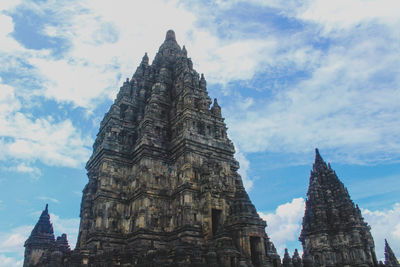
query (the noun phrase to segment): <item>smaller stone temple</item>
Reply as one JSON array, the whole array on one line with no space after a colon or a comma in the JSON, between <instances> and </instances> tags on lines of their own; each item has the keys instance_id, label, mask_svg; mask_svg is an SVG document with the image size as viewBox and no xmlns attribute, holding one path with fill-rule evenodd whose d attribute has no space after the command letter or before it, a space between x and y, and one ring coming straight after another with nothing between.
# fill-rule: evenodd
<instances>
[{"instance_id":1,"label":"smaller stone temple","mask_svg":"<svg viewBox=\"0 0 400 267\"><path fill-rule=\"evenodd\" d=\"M385 240L385 262L384 266L391 267L400 267L400 265L394 253L388 243L386 239Z\"/></svg>"},{"instance_id":2,"label":"smaller stone temple","mask_svg":"<svg viewBox=\"0 0 400 267\"><path fill-rule=\"evenodd\" d=\"M50 220L50 216L48 210L48 204L46 204L45 210L43 210L41 215L31 234L24 244L25 248L25 253L24 266L40 266L40 262L48 261L51 266L56 266L62 263L62 258L70 249L67 239L67 235L63 234L55 239L54 232L52 224Z\"/></svg>"},{"instance_id":3,"label":"smaller stone temple","mask_svg":"<svg viewBox=\"0 0 400 267\"><path fill-rule=\"evenodd\" d=\"M307 251L312 257L316 266L324 267L343 266L357 266L361 267L374 266L378 264L375 253L374 246L374 242L370 230L370 226L364 221L359 208L351 199L347 190L334 171L322 158L317 148L315 160L311 173L307 195L306 205L301 234L299 239L302 243L304 251Z\"/></svg>"}]
</instances>

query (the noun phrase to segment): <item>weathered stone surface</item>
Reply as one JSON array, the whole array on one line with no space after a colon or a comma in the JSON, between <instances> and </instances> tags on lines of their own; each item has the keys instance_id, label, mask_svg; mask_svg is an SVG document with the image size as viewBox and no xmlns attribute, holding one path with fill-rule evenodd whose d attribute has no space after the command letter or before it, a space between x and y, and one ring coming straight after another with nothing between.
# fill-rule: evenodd
<instances>
[{"instance_id":1,"label":"weathered stone surface","mask_svg":"<svg viewBox=\"0 0 400 267\"><path fill-rule=\"evenodd\" d=\"M360 209L354 204L342 182L338 178L335 172L331 169L330 165L325 163L316 149L316 158L311 172L310 183L307 195L305 214L303 220L303 226L300 237L304 251L307 251L313 258L315 266L327 267L330 266L377 266L377 262L374 249L374 242L372 238L368 224L364 222Z\"/></svg>"},{"instance_id":2,"label":"weathered stone surface","mask_svg":"<svg viewBox=\"0 0 400 267\"><path fill-rule=\"evenodd\" d=\"M83 191L79 235L75 250L62 258L64 266L256 266L279 266L280 258L265 232L266 223L260 218L243 187L242 180L237 171L239 166L234 157L234 148L226 133L227 129L216 99L212 102L208 95L204 76L196 72L185 48L178 45L173 31L169 31L151 66L146 53L132 78L123 84L114 103L103 119L93 149L93 153L86 166L89 180ZM47 259L41 264L51 264Z\"/></svg>"},{"instance_id":3,"label":"weathered stone surface","mask_svg":"<svg viewBox=\"0 0 400 267\"><path fill-rule=\"evenodd\" d=\"M24 244L25 248L25 253L24 266L29 266L36 265L39 261L42 256L47 250L55 245L55 240L53 227L50 221L50 216L48 212L48 206L47 204L41 215L37 223L31 233L31 234Z\"/></svg>"},{"instance_id":4,"label":"weathered stone surface","mask_svg":"<svg viewBox=\"0 0 400 267\"><path fill-rule=\"evenodd\" d=\"M286 249L282 263L273 244L265 232L266 223L259 216L243 186L242 180L238 172L239 164L234 158L234 148L226 133L227 129L217 99L211 100L208 95L205 77L196 72L185 48L178 45L173 31L168 31L164 41L150 66L149 57L145 54L133 77L124 82L113 104L103 118L93 149L93 153L86 165L89 180L83 191L80 214L81 220L76 248L71 252L65 233L55 241L47 205L26 244L24 267L42 266L51 267L66 266L164 266L281 267L333 267L396 266L397 260L386 242L386 265L376 262L373 242L369 226L364 222L359 209L351 200L349 194L332 169L322 160L318 150L311 175L301 237L304 252L301 259L297 249L291 258Z\"/></svg>"},{"instance_id":5,"label":"weathered stone surface","mask_svg":"<svg viewBox=\"0 0 400 267\"><path fill-rule=\"evenodd\" d=\"M65 255L70 252L69 244L68 243L66 233L59 237L55 240L53 227L50 220L50 216L48 212L48 206L47 204L41 215L31 234L25 243L25 253L24 266L43 266L43 262L51 258L60 263Z\"/></svg>"},{"instance_id":6,"label":"weathered stone surface","mask_svg":"<svg viewBox=\"0 0 400 267\"><path fill-rule=\"evenodd\" d=\"M392 267L400 267L400 265L394 253L388 243L386 239L385 240L385 266Z\"/></svg>"},{"instance_id":7,"label":"weathered stone surface","mask_svg":"<svg viewBox=\"0 0 400 267\"><path fill-rule=\"evenodd\" d=\"M282 266L285 267L293 267L292 259L289 254L287 249L285 249L284 258L283 256L282 262Z\"/></svg>"}]
</instances>

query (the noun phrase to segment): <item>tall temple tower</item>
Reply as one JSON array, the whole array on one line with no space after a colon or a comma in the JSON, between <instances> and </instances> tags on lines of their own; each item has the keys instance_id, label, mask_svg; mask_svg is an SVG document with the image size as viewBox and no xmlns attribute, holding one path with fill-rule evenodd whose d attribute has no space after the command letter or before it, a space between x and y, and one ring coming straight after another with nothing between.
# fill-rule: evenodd
<instances>
[{"instance_id":1,"label":"tall temple tower","mask_svg":"<svg viewBox=\"0 0 400 267\"><path fill-rule=\"evenodd\" d=\"M301 258L296 249L292 257L285 251L282 265L274 245L265 232L266 222L261 219L244 188L242 180L238 172L239 164L234 158L234 147L227 135L227 130L218 101L209 99L205 77L196 72L184 46L180 47L176 41L174 32L169 30L151 65L146 53L131 79L124 82L114 102L102 120L93 148L93 152L86 166L89 180L83 191L80 215L81 219L76 247L71 252L65 233L55 240L47 204L25 245L25 256L24 267L103 267L114 266L207 267L333 267L377 267L373 241L368 224L364 222L359 209L351 200L349 194L332 169L323 160L317 150L307 195L306 207L300 239L304 252ZM386 243L386 266L399 266L390 247Z\"/></svg>"},{"instance_id":2,"label":"tall temple tower","mask_svg":"<svg viewBox=\"0 0 400 267\"><path fill-rule=\"evenodd\" d=\"M315 161L311 174L307 196L305 214L303 218L303 225L300 237L303 246L303 250L312 255L316 266L325 267L341 266L346 267L358 267L377 266L377 262L374 249L374 242L370 232L370 228L363 218L360 209L353 202L350 198L349 193L330 166L325 163L316 148L316 154Z\"/></svg>"},{"instance_id":3,"label":"tall temple tower","mask_svg":"<svg viewBox=\"0 0 400 267\"><path fill-rule=\"evenodd\" d=\"M169 30L151 65L146 53L133 76L123 84L114 103L103 119L93 149L93 153L86 166L89 180L83 191L80 229L75 254L79 254L83 263L96 266L110 266L114 264L131 264L139 266L156 263L162 266L279 266L280 259L265 232L266 223L258 215L243 186L242 180L237 171L239 166L234 157L234 147L227 135L227 129L216 99L212 102L207 93L205 77L196 72L185 48L178 45L173 31ZM121 255L112 254L117 250Z\"/></svg>"}]
</instances>

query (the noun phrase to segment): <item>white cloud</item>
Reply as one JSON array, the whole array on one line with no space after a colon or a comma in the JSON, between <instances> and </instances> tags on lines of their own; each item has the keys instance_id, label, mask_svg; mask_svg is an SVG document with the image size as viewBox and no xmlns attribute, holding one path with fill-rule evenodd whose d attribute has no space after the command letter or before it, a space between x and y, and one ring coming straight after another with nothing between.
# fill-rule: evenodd
<instances>
[{"instance_id":1,"label":"white cloud","mask_svg":"<svg viewBox=\"0 0 400 267\"><path fill-rule=\"evenodd\" d=\"M11 10L21 3L21 1L19 0L3 0L0 7L0 12L4 11L8 11Z\"/></svg>"},{"instance_id":2,"label":"white cloud","mask_svg":"<svg viewBox=\"0 0 400 267\"><path fill-rule=\"evenodd\" d=\"M0 253L15 253L20 256L24 256L24 242L26 241L30 234L33 228L33 226L28 226L24 225L26 226L22 226L12 229L8 232L6 232L0 233Z\"/></svg>"},{"instance_id":3,"label":"white cloud","mask_svg":"<svg viewBox=\"0 0 400 267\"><path fill-rule=\"evenodd\" d=\"M399 1L395 0L339 0L331 2L320 0L315 1L309 1L300 11L297 15L297 18L312 21L322 25L326 33L336 30L347 30L360 24L374 23L395 24L400 23L400 17L397 11L400 7Z\"/></svg>"},{"instance_id":4,"label":"white cloud","mask_svg":"<svg viewBox=\"0 0 400 267\"><path fill-rule=\"evenodd\" d=\"M34 118L28 113L22 112L20 109L22 104L15 94L15 88L0 83L0 147L3 152L0 159L5 160L13 159L31 162L39 160L48 165L75 167L79 166L89 157L90 151L85 145L91 144L90 138L83 138L79 132L72 124L71 120L68 119L63 121L57 122L51 117L43 118ZM32 172L40 175L40 171L35 167L30 166L23 162L12 168L16 171L23 172Z\"/></svg>"},{"instance_id":5,"label":"white cloud","mask_svg":"<svg viewBox=\"0 0 400 267\"><path fill-rule=\"evenodd\" d=\"M110 92L118 88L118 72L116 72L114 66L106 64L104 65L98 65L85 61L76 61L72 59L66 60L56 60L49 57L37 57L29 59L29 63L36 67L39 71L40 78L44 81L42 91L37 93L43 93L46 98L55 100L58 102L66 102L71 103L75 106L87 108L90 112L95 106L94 100L108 98Z\"/></svg>"},{"instance_id":6,"label":"white cloud","mask_svg":"<svg viewBox=\"0 0 400 267\"><path fill-rule=\"evenodd\" d=\"M0 267L21 267L23 264L23 260L21 259L17 259L12 257L8 257L2 254L0 254Z\"/></svg>"},{"instance_id":7,"label":"white cloud","mask_svg":"<svg viewBox=\"0 0 400 267\"><path fill-rule=\"evenodd\" d=\"M153 56L162 42L166 30L170 28L175 29L179 44L186 44L189 54L193 59L196 68L201 72L205 72L209 82L226 84L231 81L251 79L255 73L261 69L270 69L277 65L292 66L300 65L306 67L314 57L314 51L307 46L302 45L304 39L296 35L284 36L272 35L249 38L245 40L238 39L224 40L204 28L199 28L196 24L201 14L196 14L177 1L163 1L159 0L143 2L125 1L112 2L87 0L89 1L71 1L65 4L52 1L32 2L23 2L25 8L44 17L49 13L57 14L52 20L63 22L56 25L45 25L42 33L50 37L62 38L69 47L63 51L62 56L54 57L45 50L40 53L30 51L30 55L24 55L23 59L34 67L33 75L41 79L42 88L34 93L61 102L68 102L92 112L97 102L108 96L114 97L119 86L126 76L131 76L146 50ZM147 12L131 12L135 10L151 10L151 18Z\"/></svg>"},{"instance_id":8,"label":"white cloud","mask_svg":"<svg viewBox=\"0 0 400 267\"><path fill-rule=\"evenodd\" d=\"M39 168L32 166L31 166L24 162L22 162L17 165L5 168L3 169L7 171L11 171L28 174L33 178L37 178L41 176L42 174Z\"/></svg>"},{"instance_id":9,"label":"white cloud","mask_svg":"<svg viewBox=\"0 0 400 267\"><path fill-rule=\"evenodd\" d=\"M45 83L39 93L58 102L72 102L75 106L84 107L90 111L94 108L97 101L109 96L114 97L119 86L126 76L131 76L146 51L155 53L162 41L166 31L171 27L182 36L193 27L194 18L193 14L187 11L176 1L148 1L144 2L124 1L113 2L101 1L71 1L67 4L57 3L50 0L37 3L24 3L25 7L36 13L44 15L49 10L57 15L54 19L62 22L56 26L48 25L44 26L43 34L53 37L63 38L70 46L68 50L63 51L62 57L38 56L29 58L28 62L34 66L38 74ZM151 16L144 10L151 11ZM136 13L135 10L142 10Z\"/></svg>"},{"instance_id":10,"label":"white cloud","mask_svg":"<svg viewBox=\"0 0 400 267\"><path fill-rule=\"evenodd\" d=\"M12 38L10 34L14 31L14 24L11 17L3 13L2 11L11 9L19 3L19 1L11 1L8 3L3 3L3 0L2 3L0 7L0 54L5 53L7 53L19 51L24 51L24 49L16 40Z\"/></svg>"},{"instance_id":11,"label":"white cloud","mask_svg":"<svg viewBox=\"0 0 400 267\"><path fill-rule=\"evenodd\" d=\"M302 217L304 216L305 202L303 198L294 198L292 201L278 206L274 213L267 213L259 212L259 214L263 219L267 221L267 226L266 231L280 254L283 255L282 251L287 247L287 242L293 241L297 241L300 234Z\"/></svg>"},{"instance_id":12,"label":"white cloud","mask_svg":"<svg viewBox=\"0 0 400 267\"><path fill-rule=\"evenodd\" d=\"M246 190L249 191L252 189L253 185L253 180L249 177L248 176L248 172L250 167L250 163L243 153L237 151L235 155L235 158L239 161L240 167L238 171L242 178L243 182L243 184Z\"/></svg>"},{"instance_id":13,"label":"white cloud","mask_svg":"<svg viewBox=\"0 0 400 267\"><path fill-rule=\"evenodd\" d=\"M259 99L249 107L241 112L235 111L242 106L243 99L239 98L233 107L228 107L227 120L229 124L230 134L241 151L245 153L266 151L303 154L308 153L315 147L334 150L336 154L332 158L344 162L362 164L399 160L400 136L400 126L396 123L400 99L400 74L395 71L400 63L400 50L396 42L391 41L385 42L384 37L377 35L372 39L369 35L360 37L357 41L353 40L345 47L338 45L330 48L315 60L310 77L305 78L290 88L282 88L273 94L267 99Z\"/></svg>"},{"instance_id":14,"label":"white cloud","mask_svg":"<svg viewBox=\"0 0 400 267\"><path fill-rule=\"evenodd\" d=\"M384 239L386 238L397 257L399 257L400 245L400 203L398 203L389 209L379 210L373 211L366 209L362 209L362 214L365 220L371 227L371 232L374 238L377 257L381 259L384 258Z\"/></svg>"}]
</instances>

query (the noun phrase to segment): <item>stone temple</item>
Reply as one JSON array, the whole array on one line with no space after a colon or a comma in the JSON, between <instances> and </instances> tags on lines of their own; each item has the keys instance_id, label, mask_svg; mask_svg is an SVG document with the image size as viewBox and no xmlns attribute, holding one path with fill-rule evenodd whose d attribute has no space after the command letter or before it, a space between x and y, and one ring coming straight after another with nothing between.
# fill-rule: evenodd
<instances>
[{"instance_id":1,"label":"stone temple","mask_svg":"<svg viewBox=\"0 0 400 267\"><path fill-rule=\"evenodd\" d=\"M132 78L126 80L120 90L114 103L103 118L93 149L93 153L86 166L89 180L83 191L80 215L81 219L77 243L74 250L70 249L65 234L55 239L47 205L26 243L24 267L43 266L182 266L265 267L396 266L397 260L388 244L385 264L377 262L369 226L364 222L360 211L351 200L347 191L334 172L322 159L318 152L311 175L301 238L304 253L301 257L296 249L292 257L286 249L282 262L275 248L265 231L266 222L260 218L243 186L242 180L238 172L239 164L234 158L234 147L227 135L227 130L217 100L211 101L207 91L205 77L196 72L184 46L180 47L176 41L174 32L169 30L151 65L146 53Z\"/></svg>"}]
</instances>

